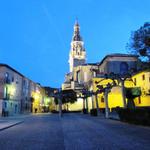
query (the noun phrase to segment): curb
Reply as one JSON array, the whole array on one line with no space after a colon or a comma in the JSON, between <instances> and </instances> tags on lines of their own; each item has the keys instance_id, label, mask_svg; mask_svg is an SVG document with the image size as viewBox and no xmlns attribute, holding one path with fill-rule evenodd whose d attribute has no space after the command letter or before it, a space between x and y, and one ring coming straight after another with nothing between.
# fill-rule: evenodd
<instances>
[{"instance_id":1,"label":"curb","mask_svg":"<svg viewBox=\"0 0 150 150\"><path fill-rule=\"evenodd\" d=\"M116 118L110 117L109 119L119 121L121 120Z\"/></svg>"},{"instance_id":2,"label":"curb","mask_svg":"<svg viewBox=\"0 0 150 150\"><path fill-rule=\"evenodd\" d=\"M25 121L22 121L18 122L14 124L10 125L0 129L0 131L3 131L4 130L12 127L20 124L24 122Z\"/></svg>"}]
</instances>

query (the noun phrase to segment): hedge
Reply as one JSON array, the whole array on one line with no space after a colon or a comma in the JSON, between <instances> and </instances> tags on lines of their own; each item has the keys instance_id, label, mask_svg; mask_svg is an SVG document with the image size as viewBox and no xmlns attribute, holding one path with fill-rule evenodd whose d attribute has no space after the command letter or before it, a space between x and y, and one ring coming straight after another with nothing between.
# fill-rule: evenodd
<instances>
[{"instance_id":1,"label":"hedge","mask_svg":"<svg viewBox=\"0 0 150 150\"><path fill-rule=\"evenodd\" d=\"M119 116L121 121L127 122L135 124L146 125L150 126L150 108L137 108L133 109L125 108L127 109L121 108L117 110Z\"/></svg>"}]
</instances>

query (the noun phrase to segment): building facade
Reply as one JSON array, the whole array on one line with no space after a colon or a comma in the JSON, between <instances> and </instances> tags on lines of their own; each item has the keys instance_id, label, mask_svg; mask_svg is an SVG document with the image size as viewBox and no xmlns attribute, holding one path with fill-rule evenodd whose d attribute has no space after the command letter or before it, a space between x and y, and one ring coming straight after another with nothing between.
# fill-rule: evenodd
<instances>
[{"instance_id":1,"label":"building facade","mask_svg":"<svg viewBox=\"0 0 150 150\"><path fill-rule=\"evenodd\" d=\"M97 85L101 85L105 88L107 84L113 84L113 80L108 76L114 73L118 78L116 82L118 84L110 90L108 94L108 102L110 110L117 107L124 107L124 103L128 103L129 101L125 96L126 92L122 92L126 89L141 89L143 95L134 98L135 107L142 106L150 106L149 96L150 90L150 79L148 70L140 73L136 73L141 69L140 65L141 63L138 58L137 55L125 54L118 53L106 55L99 63L86 63L86 54L83 41L80 35L80 27L77 21L74 27L74 32L71 44L71 48L69 57L69 61L70 71L65 77L65 81L62 85L62 90L68 90L72 89L76 91L80 95L85 88L92 93L97 91L98 89ZM97 94L97 96L93 95L88 97L88 107L91 109L97 107L96 99L98 99L98 108L105 109L104 92ZM83 108L83 99L79 98L78 102L72 105L70 108L78 110ZM127 75L131 76L128 78L124 77Z\"/></svg>"},{"instance_id":2,"label":"building facade","mask_svg":"<svg viewBox=\"0 0 150 150\"><path fill-rule=\"evenodd\" d=\"M102 74L109 74L113 72L113 73L122 75L128 73L132 73L136 71L137 69L138 71L138 67L137 65L138 61L138 57L136 55L122 54L116 53L118 54L110 54L105 56L99 64L99 73Z\"/></svg>"},{"instance_id":3,"label":"building facade","mask_svg":"<svg viewBox=\"0 0 150 150\"><path fill-rule=\"evenodd\" d=\"M141 95L138 97L134 99L134 102L136 106L141 107L150 107L150 70L144 70L146 71L141 71L133 75L132 78L133 81L135 86L138 87L142 88L141 89Z\"/></svg>"},{"instance_id":4,"label":"building facade","mask_svg":"<svg viewBox=\"0 0 150 150\"><path fill-rule=\"evenodd\" d=\"M48 101L49 97L49 96L46 95L45 90L40 84L36 83L29 79L19 72L8 65L6 64L0 64L0 114L1 116L5 116L17 114L22 113L28 113L32 112L35 113L39 112L43 112L43 108L49 104L50 104L50 101Z\"/></svg>"}]
</instances>

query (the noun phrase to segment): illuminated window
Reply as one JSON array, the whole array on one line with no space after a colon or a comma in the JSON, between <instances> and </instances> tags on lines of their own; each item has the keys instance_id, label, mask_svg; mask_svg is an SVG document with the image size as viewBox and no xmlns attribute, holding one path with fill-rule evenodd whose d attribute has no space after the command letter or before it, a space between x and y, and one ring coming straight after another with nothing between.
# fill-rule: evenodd
<instances>
[{"instance_id":1,"label":"illuminated window","mask_svg":"<svg viewBox=\"0 0 150 150\"><path fill-rule=\"evenodd\" d=\"M5 82L8 83L9 83L9 73L7 71L5 74Z\"/></svg>"},{"instance_id":2,"label":"illuminated window","mask_svg":"<svg viewBox=\"0 0 150 150\"><path fill-rule=\"evenodd\" d=\"M7 72L6 71L5 77L8 78L9 77L9 73Z\"/></svg>"},{"instance_id":3,"label":"illuminated window","mask_svg":"<svg viewBox=\"0 0 150 150\"><path fill-rule=\"evenodd\" d=\"M142 75L142 80L145 80L145 75Z\"/></svg>"}]
</instances>

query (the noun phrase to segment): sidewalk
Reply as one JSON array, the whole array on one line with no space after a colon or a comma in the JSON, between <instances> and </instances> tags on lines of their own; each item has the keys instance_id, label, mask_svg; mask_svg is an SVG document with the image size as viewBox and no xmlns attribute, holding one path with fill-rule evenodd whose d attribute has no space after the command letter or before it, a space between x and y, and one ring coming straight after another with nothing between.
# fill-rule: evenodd
<instances>
[{"instance_id":1,"label":"sidewalk","mask_svg":"<svg viewBox=\"0 0 150 150\"><path fill-rule=\"evenodd\" d=\"M25 114L19 114L12 116L4 117L0 117L0 131L2 131L3 130L19 124L24 122L24 120L28 117L40 115L43 115L43 113L37 113L35 114L29 113ZM46 113L49 114L51 113Z\"/></svg>"},{"instance_id":2,"label":"sidewalk","mask_svg":"<svg viewBox=\"0 0 150 150\"><path fill-rule=\"evenodd\" d=\"M4 120L0 120L0 131L2 131L3 130L11 127L21 123L24 121L22 120L15 120L17 121L13 120L8 120L10 121L6 120L8 121Z\"/></svg>"},{"instance_id":3,"label":"sidewalk","mask_svg":"<svg viewBox=\"0 0 150 150\"><path fill-rule=\"evenodd\" d=\"M26 115L28 114L24 115L26 114L17 114L19 115L4 117L0 117L0 131L2 131L3 130L11 127L19 124L25 121L24 120L24 119L29 116L30 116L30 114Z\"/></svg>"},{"instance_id":4,"label":"sidewalk","mask_svg":"<svg viewBox=\"0 0 150 150\"><path fill-rule=\"evenodd\" d=\"M116 120L120 121L119 115L115 112L109 112L109 118L108 119ZM99 112L98 117L103 118L105 118L105 114L104 113L100 113Z\"/></svg>"},{"instance_id":5,"label":"sidewalk","mask_svg":"<svg viewBox=\"0 0 150 150\"><path fill-rule=\"evenodd\" d=\"M109 112L109 119L117 120L120 121L119 115L115 112L111 112L110 114Z\"/></svg>"}]
</instances>

